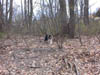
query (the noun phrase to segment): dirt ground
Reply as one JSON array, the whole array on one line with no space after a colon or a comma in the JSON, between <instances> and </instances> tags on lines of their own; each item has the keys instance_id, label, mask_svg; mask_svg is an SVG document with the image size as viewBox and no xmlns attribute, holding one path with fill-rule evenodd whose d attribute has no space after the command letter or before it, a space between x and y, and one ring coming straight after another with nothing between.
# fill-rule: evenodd
<instances>
[{"instance_id":1,"label":"dirt ground","mask_svg":"<svg viewBox=\"0 0 100 75\"><path fill-rule=\"evenodd\" d=\"M94 37L88 39L85 37L82 38L82 40L84 45L82 46L80 46L80 43L78 39L67 39L64 43L64 48L62 49L58 49L56 44L55 41L52 45L46 44L48 43L43 42L43 37L39 38L40 37L30 36L23 36L25 37L17 36L12 36L11 38L7 39L1 39L0 42L0 75L100 75L100 45L97 39Z\"/></svg>"}]
</instances>

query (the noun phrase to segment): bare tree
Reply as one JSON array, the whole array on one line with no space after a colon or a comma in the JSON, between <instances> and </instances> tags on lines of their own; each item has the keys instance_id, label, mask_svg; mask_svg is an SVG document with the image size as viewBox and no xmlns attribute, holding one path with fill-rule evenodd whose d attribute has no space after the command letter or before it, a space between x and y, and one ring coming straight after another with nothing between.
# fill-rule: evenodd
<instances>
[{"instance_id":1,"label":"bare tree","mask_svg":"<svg viewBox=\"0 0 100 75\"><path fill-rule=\"evenodd\" d=\"M60 9L59 13L60 11L59 15L61 27L61 32L55 35L56 40L54 41L56 41L58 46L60 49L63 48L63 44L65 36L68 32L68 25L67 27L68 23L67 25L67 19L65 18L67 18L66 14L67 16L66 7L66 1L64 0L59 0L60 8Z\"/></svg>"},{"instance_id":2,"label":"bare tree","mask_svg":"<svg viewBox=\"0 0 100 75\"><path fill-rule=\"evenodd\" d=\"M83 10L85 8L83 7L84 5L84 0L80 0L80 17L82 20L84 12Z\"/></svg>"},{"instance_id":3,"label":"bare tree","mask_svg":"<svg viewBox=\"0 0 100 75\"><path fill-rule=\"evenodd\" d=\"M27 2L28 1L24 0L24 25L28 24L27 23Z\"/></svg>"},{"instance_id":4,"label":"bare tree","mask_svg":"<svg viewBox=\"0 0 100 75\"><path fill-rule=\"evenodd\" d=\"M32 22L33 10L33 0L30 0L30 8L29 19L30 31L31 29Z\"/></svg>"},{"instance_id":5,"label":"bare tree","mask_svg":"<svg viewBox=\"0 0 100 75\"><path fill-rule=\"evenodd\" d=\"M10 0L10 5L9 12L10 10L9 17L9 24L12 24L12 20L13 14L13 0Z\"/></svg>"},{"instance_id":6,"label":"bare tree","mask_svg":"<svg viewBox=\"0 0 100 75\"><path fill-rule=\"evenodd\" d=\"M63 35L68 33L69 32L68 29L69 31L68 27L69 29L67 22L67 18L66 14L67 16L66 7L66 0L59 0L60 8L60 15L59 15L60 17L60 21L62 26L61 33L63 33Z\"/></svg>"},{"instance_id":7,"label":"bare tree","mask_svg":"<svg viewBox=\"0 0 100 75\"><path fill-rule=\"evenodd\" d=\"M89 0L84 0L84 23L85 25L89 25L89 10L88 12L89 8Z\"/></svg>"},{"instance_id":8,"label":"bare tree","mask_svg":"<svg viewBox=\"0 0 100 75\"><path fill-rule=\"evenodd\" d=\"M6 0L6 24L8 21L8 0Z\"/></svg>"},{"instance_id":9,"label":"bare tree","mask_svg":"<svg viewBox=\"0 0 100 75\"><path fill-rule=\"evenodd\" d=\"M0 32L4 31L3 30L3 21L4 23L3 14L3 5L1 1L1 0L0 1Z\"/></svg>"},{"instance_id":10,"label":"bare tree","mask_svg":"<svg viewBox=\"0 0 100 75\"><path fill-rule=\"evenodd\" d=\"M69 26L69 34L70 38L74 38L75 34L75 15L74 10L75 2L74 4L75 0L70 0L68 1L69 3L69 7L70 13Z\"/></svg>"},{"instance_id":11,"label":"bare tree","mask_svg":"<svg viewBox=\"0 0 100 75\"><path fill-rule=\"evenodd\" d=\"M23 10L23 4L22 0L21 1L21 7L22 19L24 18L23 15L24 15Z\"/></svg>"}]
</instances>

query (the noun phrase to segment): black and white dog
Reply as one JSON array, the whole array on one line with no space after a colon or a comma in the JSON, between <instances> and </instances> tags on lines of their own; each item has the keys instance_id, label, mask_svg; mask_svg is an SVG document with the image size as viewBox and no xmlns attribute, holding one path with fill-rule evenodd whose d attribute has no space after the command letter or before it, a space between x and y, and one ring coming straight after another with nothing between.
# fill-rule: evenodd
<instances>
[{"instance_id":1,"label":"black and white dog","mask_svg":"<svg viewBox=\"0 0 100 75\"><path fill-rule=\"evenodd\" d=\"M44 41L48 43L52 44L53 39L52 35L46 34L44 38Z\"/></svg>"}]
</instances>

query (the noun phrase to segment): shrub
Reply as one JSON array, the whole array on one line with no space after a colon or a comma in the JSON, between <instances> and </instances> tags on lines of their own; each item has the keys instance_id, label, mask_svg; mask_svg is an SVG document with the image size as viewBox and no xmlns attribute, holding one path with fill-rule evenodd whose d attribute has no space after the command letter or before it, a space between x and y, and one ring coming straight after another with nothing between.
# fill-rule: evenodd
<instances>
[{"instance_id":1,"label":"shrub","mask_svg":"<svg viewBox=\"0 0 100 75\"><path fill-rule=\"evenodd\" d=\"M6 34L4 32L0 32L0 38L4 38L2 37Z\"/></svg>"}]
</instances>

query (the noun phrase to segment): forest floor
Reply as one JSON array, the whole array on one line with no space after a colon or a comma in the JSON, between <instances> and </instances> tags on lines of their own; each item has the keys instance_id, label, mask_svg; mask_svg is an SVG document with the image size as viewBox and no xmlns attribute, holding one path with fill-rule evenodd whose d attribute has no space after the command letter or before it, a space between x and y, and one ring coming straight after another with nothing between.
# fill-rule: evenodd
<instances>
[{"instance_id":1,"label":"forest floor","mask_svg":"<svg viewBox=\"0 0 100 75\"><path fill-rule=\"evenodd\" d=\"M11 38L7 39L1 39L0 42L0 75L100 75L100 45L97 39L94 37L88 39L84 36L82 39L84 45L82 46L80 46L80 43L78 39L69 39L64 42L64 48L59 50L54 42L52 45L46 44L47 43L43 42L43 38L42 36L39 40L39 37L31 36L23 36L25 37L17 36L12 36Z\"/></svg>"}]
</instances>

